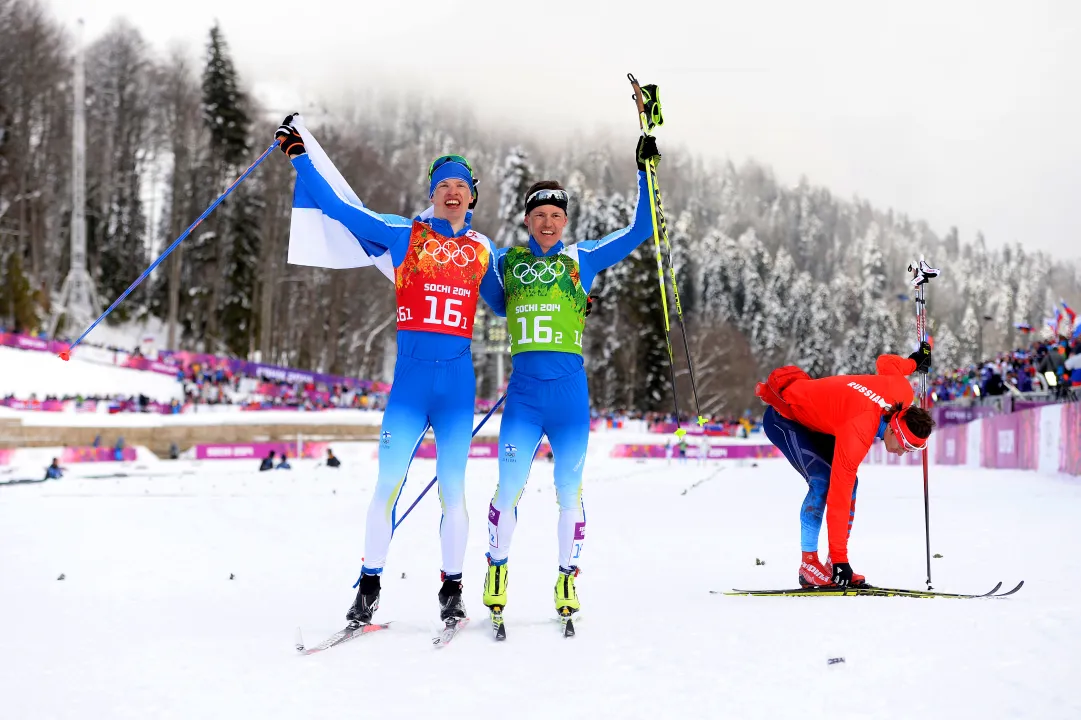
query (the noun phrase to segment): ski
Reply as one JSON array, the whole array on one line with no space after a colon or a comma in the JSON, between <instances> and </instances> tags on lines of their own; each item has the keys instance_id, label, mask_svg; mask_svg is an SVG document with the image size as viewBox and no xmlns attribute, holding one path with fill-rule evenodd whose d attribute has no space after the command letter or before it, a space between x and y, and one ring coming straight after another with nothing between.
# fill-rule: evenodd
<instances>
[{"instance_id":1,"label":"ski","mask_svg":"<svg viewBox=\"0 0 1081 720\"><path fill-rule=\"evenodd\" d=\"M492 606L490 609L490 617L495 641L502 641L506 640L506 633L501 606Z\"/></svg>"},{"instance_id":2,"label":"ski","mask_svg":"<svg viewBox=\"0 0 1081 720\"><path fill-rule=\"evenodd\" d=\"M1022 579L1015 587L1008 591L1003 593L998 593L993 597L1004 597L1009 596L1014 594L1020 590L1024 584L1024 582Z\"/></svg>"},{"instance_id":3,"label":"ski","mask_svg":"<svg viewBox=\"0 0 1081 720\"><path fill-rule=\"evenodd\" d=\"M561 632L564 638L570 638L575 636L575 631L572 613L568 608L564 608L560 613L559 617Z\"/></svg>"},{"instance_id":4,"label":"ski","mask_svg":"<svg viewBox=\"0 0 1081 720\"><path fill-rule=\"evenodd\" d=\"M927 598L971 599L1009 596L1019 591L1025 582L1021 581L1017 586L1004 593L997 593L1003 584L1000 582L990 590L981 594L966 594L869 586L843 588L839 587L804 587L791 589L769 590L743 590L721 591L711 590L710 593L732 596L799 597L902 597Z\"/></svg>"},{"instance_id":5,"label":"ski","mask_svg":"<svg viewBox=\"0 0 1081 720\"><path fill-rule=\"evenodd\" d=\"M296 650L303 655L311 655L341 644L358 637L370 634L390 628L390 622L379 624L370 624L350 625L318 644L309 648L305 647L301 633L300 628L297 629Z\"/></svg>"},{"instance_id":6,"label":"ski","mask_svg":"<svg viewBox=\"0 0 1081 720\"><path fill-rule=\"evenodd\" d=\"M1002 582L998 582L992 589L982 594L942 593L931 590L908 590L892 588L873 588L881 591L890 592L903 596L909 594L913 594L917 597L941 597L965 599L977 598L996 597L1001 596L996 594L1002 586Z\"/></svg>"},{"instance_id":7,"label":"ski","mask_svg":"<svg viewBox=\"0 0 1081 720\"><path fill-rule=\"evenodd\" d=\"M456 636L459 631L468 625L470 620L467 616L466 618L455 618L445 621L445 626L443 630L433 638L432 643L434 647L439 648L448 645Z\"/></svg>"}]
</instances>

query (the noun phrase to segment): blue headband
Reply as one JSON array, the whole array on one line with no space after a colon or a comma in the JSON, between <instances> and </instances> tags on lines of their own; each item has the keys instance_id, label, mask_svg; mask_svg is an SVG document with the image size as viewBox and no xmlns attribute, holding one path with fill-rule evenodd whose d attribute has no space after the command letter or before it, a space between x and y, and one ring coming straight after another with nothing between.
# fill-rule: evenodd
<instances>
[{"instance_id":1,"label":"blue headband","mask_svg":"<svg viewBox=\"0 0 1081 720\"><path fill-rule=\"evenodd\" d=\"M433 173L431 178L429 192L429 198L433 198L435 189L439 182L453 178L458 178L463 180L469 185L472 194L473 182L473 178L468 168L461 163L453 162L446 162L438 167Z\"/></svg>"}]
</instances>

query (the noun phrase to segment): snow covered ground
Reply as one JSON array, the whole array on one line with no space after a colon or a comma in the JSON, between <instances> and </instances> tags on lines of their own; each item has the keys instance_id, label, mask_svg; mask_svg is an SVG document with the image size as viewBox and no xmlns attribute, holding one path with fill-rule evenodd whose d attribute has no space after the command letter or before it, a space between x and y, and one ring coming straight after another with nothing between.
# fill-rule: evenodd
<instances>
[{"instance_id":1,"label":"snow covered ground","mask_svg":"<svg viewBox=\"0 0 1081 720\"><path fill-rule=\"evenodd\" d=\"M258 474L252 461L146 463L122 470L106 463L77 466L60 482L0 487L0 715L6 718L447 718L1080 718L1081 606L1072 587L1081 572L1081 484L1075 479L1021 472L934 468L931 484L935 587L945 591L985 591L997 582L1027 581L1020 594L1001 600L928 600L897 598L753 598L710 595L710 589L791 587L795 584L799 553L798 512L805 486L783 461L706 465L612 460L593 452L587 467L588 538L578 585L583 607L577 638L561 639L553 608L556 508L549 463L539 462L522 500L512 556L507 643L491 640L480 599L486 542L486 507L496 480L496 463L478 459L469 465L468 500L472 524L464 585L473 623L447 648L435 651L429 643L437 618L439 508L432 492L395 534L377 619L396 621L391 629L306 658L292 649L297 625L310 645L342 627L361 561L364 515L376 472L370 445L356 444L340 451L345 467L337 471L299 460L293 470ZM917 468L871 467L863 470L852 547L853 567L880 585L920 588L924 577L922 479ZM434 473L434 462L416 461L399 507L405 509Z\"/></svg>"},{"instance_id":2,"label":"snow covered ground","mask_svg":"<svg viewBox=\"0 0 1081 720\"><path fill-rule=\"evenodd\" d=\"M0 397L14 393L18 399L27 399L33 392L40 400L47 395L118 395L130 396L141 392L152 399L164 402L174 399L183 399L182 386L174 377L92 362L75 355L68 363L49 353L39 352L0 347Z\"/></svg>"}]
</instances>

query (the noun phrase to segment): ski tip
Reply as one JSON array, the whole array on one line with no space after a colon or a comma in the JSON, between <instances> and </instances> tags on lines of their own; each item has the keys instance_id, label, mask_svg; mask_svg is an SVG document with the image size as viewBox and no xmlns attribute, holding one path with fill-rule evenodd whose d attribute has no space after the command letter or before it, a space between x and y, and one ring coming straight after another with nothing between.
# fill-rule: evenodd
<instances>
[{"instance_id":1,"label":"ski tip","mask_svg":"<svg viewBox=\"0 0 1081 720\"><path fill-rule=\"evenodd\" d=\"M304 653L305 647L302 635L301 629L299 626L296 628L295 639L295 646L296 650L300 653Z\"/></svg>"}]
</instances>

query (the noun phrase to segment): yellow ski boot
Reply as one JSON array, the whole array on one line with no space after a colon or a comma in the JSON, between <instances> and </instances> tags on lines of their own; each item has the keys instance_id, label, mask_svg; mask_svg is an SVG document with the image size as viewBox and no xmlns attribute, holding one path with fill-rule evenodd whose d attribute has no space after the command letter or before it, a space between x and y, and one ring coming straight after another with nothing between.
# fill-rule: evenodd
<instances>
[{"instance_id":1,"label":"yellow ski boot","mask_svg":"<svg viewBox=\"0 0 1081 720\"><path fill-rule=\"evenodd\" d=\"M507 599L507 592L508 572L507 565L505 560L497 564L488 556L489 565L484 586L483 603L486 607L505 606Z\"/></svg>"},{"instance_id":2,"label":"yellow ski boot","mask_svg":"<svg viewBox=\"0 0 1081 720\"><path fill-rule=\"evenodd\" d=\"M484 586L483 604L489 608L491 621L495 640L505 640L506 632L502 616L502 612L507 600L508 571L506 561L496 564L488 554L489 565Z\"/></svg>"},{"instance_id":3,"label":"yellow ski boot","mask_svg":"<svg viewBox=\"0 0 1081 720\"><path fill-rule=\"evenodd\" d=\"M572 637L575 633L572 619L572 615L580 610L580 605L575 588L575 578L578 573L578 567L568 570L561 567L555 585L555 603L557 612L561 621L562 632L565 637Z\"/></svg>"}]
</instances>

